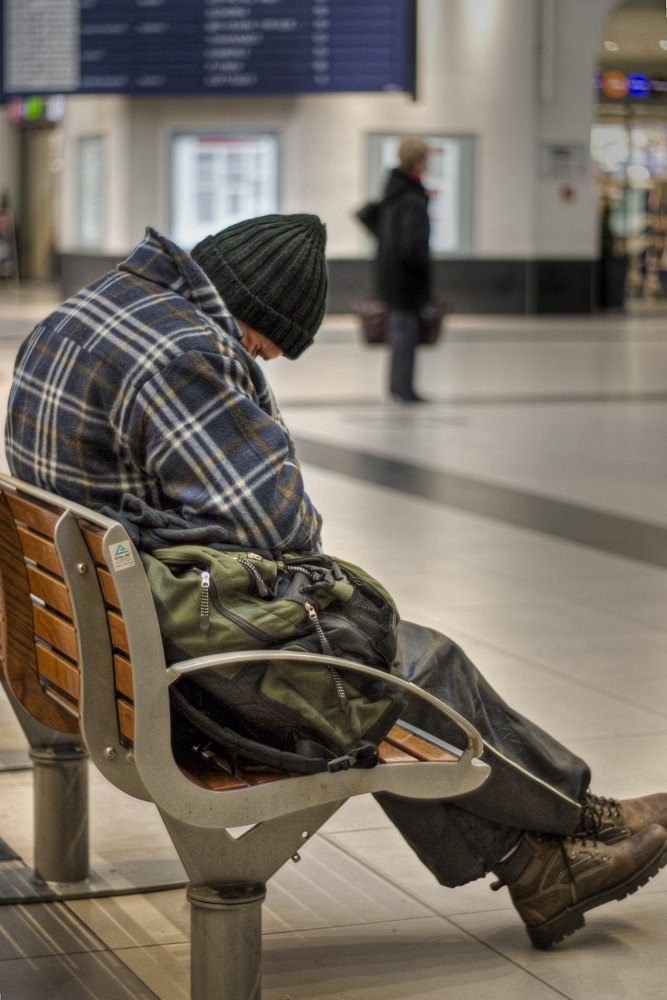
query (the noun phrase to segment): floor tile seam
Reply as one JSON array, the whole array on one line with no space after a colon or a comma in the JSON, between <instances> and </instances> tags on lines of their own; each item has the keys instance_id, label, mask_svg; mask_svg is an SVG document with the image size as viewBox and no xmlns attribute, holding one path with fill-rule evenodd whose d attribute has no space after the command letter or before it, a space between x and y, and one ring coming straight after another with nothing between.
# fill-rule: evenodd
<instances>
[{"instance_id":1,"label":"floor tile seam","mask_svg":"<svg viewBox=\"0 0 667 1000\"><path fill-rule=\"evenodd\" d=\"M98 950L113 954L115 949L105 943L91 927L90 925L79 912L77 908L73 908L70 903L80 903L85 900L85 896L83 899L78 899L57 901L64 907L75 921L90 935L100 942L102 947ZM112 900L119 897L111 896L100 897L101 900ZM130 894L122 893L123 897ZM145 895L145 893L137 893L140 895ZM52 904L43 904L47 906Z\"/></svg>"},{"instance_id":2,"label":"floor tile seam","mask_svg":"<svg viewBox=\"0 0 667 1000\"><path fill-rule=\"evenodd\" d=\"M520 972L534 980L554 995L554 997L559 997L563 1000L576 1000L576 996L571 993L566 993L551 982L540 975L533 969L528 968L516 959L468 929L459 925L453 918L450 922L469 937L475 940L480 944L514 967ZM481 911L471 911L472 915L488 913L498 913L500 910ZM526 942L526 948L533 952L533 947ZM507 910L511 911L511 905Z\"/></svg>"},{"instance_id":3,"label":"floor tile seam","mask_svg":"<svg viewBox=\"0 0 667 1000\"><path fill-rule=\"evenodd\" d=\"M129 971L133 971L131 966L127 965L122 956L156 949L170 949L187 947L189 952L191 944L189 935L179 940L160 941L152 940L143 943L137 942L133 944L119 944L112 946L108 946L106 950L111 954L118 958ZM141 985L146 985L144 981L140 979ZM136 972L132 973L139 978Z\"/></svg>"},{"instance_id":4,"label":"floor tile seam","mask_svg":"<svg viewBox=\"0 0 667 1000\"><path fill-rule=\"evenodd\" d=\"M477 478L464 476L363 450L341 446L298 435L296 439L297 451L302 462L362 481L427 500L551 537L559 538L648 564L667 569L667 526L621 515L528 491L496 484Z\"/></svg>"},{"instance_id":5,"label":"floor tile seam","mask_svg":"<svg viewBox=\"0 0 667 1000\"><path fill-rule=\"evenodd\" d=\"M37 952L23 953L13 956L8 956L4 958L0 958L0 970L4 962L24 961L28 962L46 959L74 959L81 956L90 955L112 954L112 949L106 946L97 949L93 948L82 948L71 950L55 950L43 952ZM0 987L0 997L1 995L1 985Z\"/></svg>"},{"instance_id":6,"label":"floor tile seam","mask_svg":"<svg viewBox=\"0 0 667 1000\"><path fill-rule=\"evenodd\" d=\"M656 716L658 720L667 719L667 709L664 713L657 711L654 704L648 706L630 701L626 695L621 695L609 690L604 684L588 681L580 676L571 675L503 645L498 644L459 627L450 629L458 635L457 642L465 648L465 640L493 651L511 657L516 666L522 664L531 669L582 688L597 696L601 693L615 701L619 701L624 706L628 706ZM465 637L463 642L458 637Z\"/></svg>"},{"instance_id":7,"label":"floor tile seam","mask_svg":"<svg viewBox=\"0 0 667 1000\"><path fill-rule=\"evenodd\" d=\"M350 930L361 927L380 927L394 924L437 919L449 922L447 916L436 911L429 911L429 913L414 916L404 915L396 915L378 919L361 919L351 922L344 922L328 921L317 927L310 926L304 927L297 927L270 931L262 930L262 937L273 938L279 936L302 935L314 932L323 932L339 930Z\"/></svg>"},{"instance_id":8,"label":"floor tile seam","mask_svg":"<svg viewBox=\"0 0 667 1000\"><path fill-rule=\"evenodd\" d=\"M430 919L433 915L450 924L466 936L478 941L482 945L497 953L501 957L515 964L513 960L452 919L452 913L444 914L420 897L417 893L410 890L390 876L374 867L356 854L353 850L350 850L334 840L338 832L324 833L320 831L318 835L327 840L330 846L346 856L375 876L381 879L412 901L421 906L428 911L429 916L402 917L397 919L407 920ZM462 917L464 912L475 914L481 911L475 910L474 911L461 911L457 916ZM498 912L496 907L482 912ZM390 922L384 921L373 921L373 924L380 924ZM502 908L512 912L511 906ZM443 890L453 887L442 886ZM522 971L529 971L520 966ZM558 993L562 996L567 995Z\"/></svg>"},{"instance_id":9,"label":"floor tile seam","mask_svg":"<svg viewBox=\"0 0 667 1000\"><path fill-rule=\"evenodd\" d=\"M127 964L124 960L118 949L112 948L107 948L108 954L115 958L123 967L128 975L132 977L141 988L142 992L140 1000L166 1000L164 994L155 992L133 967ZM145 950L149 948L161 948L168 947L168 944L162 944L156 943L151 945L139 946L127 950ZM186 942L189 950L189 941L181 943L174 942L175 945L182 947Z\"/></svg>"},{"instance_id":10,"label":"floor tile seam","mask_svg":"<svg viewBox=\"0 0 667 1000\"><path fill-rule=\"evenodd\" d=\"M341 930L349 930L359 927L391 925L433 919L453 924L448 915L433 909L417 897L412 897L402 886L391 883L393 888L399 888L403 894L424 907L429 912L412 916L406 915L396 915L378 919L360 919L350 922L328 921L317 927L309 926L270 930L262 929L261 936L266 939L280 937L300 936L308 933ZM181 948L190 945L190 938L185 938L181 941L173 940L166 942L152 941L144 944L118 945L105 950L117 957L129 971L133 971L122 958L124 954L161 948ZM464 935L475 937L463 928L454 924ZM364 864L357 857L352 856L357 863ZM377 877L379 873L373 869L368 869Z\"/></svg>"},{"instance_id":11,"label":"floor tile seam","mask_svg":"<svg viewBox=\"0 0 667 1000\"><path fill-rule=\"evenodd\" d=\"M0 909L0 919L5 908L24 909L30 909L33 913L35 907L53 907L57 910L66 910L70 917L83 933L94 940L98 947L77 947L71 950L60 949L28 954L23 954L12 957L0 958L0 962L22 960L29 961L33 959L44 958L61 958L92 954L111 953L110 949L78 914L68 906L67 901L55 899L47 901L42 900L31 903L23 903L18 900L14 903L1 904ZM41 925L38 933L42 933Z\"/></svg>"},{"instance_id":12,"label":"floor tile seam","mask_svg":"<svg viewBox=\"0 0 667 1000\"><path fill-rule=\"evenodd\" d=\"M523 972L552 990L556 996L571 1000L570 996L557 989L510 957L470 930L456 921L455 915L442 913L405 887L369 864L353 852L348 850L341 845L331 841L332 835L320 834L335 848L378 877L407 897L429 911L429 916L402 917L391 920L372 921L373 926L400 921L409 920L429 919L436 917L455 928L466 937L475 941L481 946L491 951ZM497 907L486 911L465 911L474 915L480 912L498 912ZM501 908L511 914L513 909L509 906ZM458 914L459 920L463 914L463 911ZM443 889L450 888L443 885ZM365 924L371 923L365 920Z\"/></svg>"},{"instance_id":13,"label":"floor tile seam","mask_svg":"<svg viewBox=\"0 0 667 1000\"><path fill-rule=\"evenodd\" d=\"M355 833L359 832L360 827L356 825L348 827L328 830L326 829L320 829L317 835L323 837L327 835L335 836L337 835ZM382 822L377 821L372 825L362 827L363 832L368 834L375 833L394 827L391 821L387 818L386 822ZM366 794L373 794L371 793L363 793Z\"/></svg>"},{"instance_id":14,"label":"floor tile seam","mask_svg":"<svg viewBox=\"0 0 667 1000\"><path fill-rule=\"evenodd\" d=\"M424 901L415 893L411 891L383 871L379 870L358 855L354 851L347 848L335 839L345 831L335 831L327 832L319 831L318 836L325 840L331 848L343 855L374 876L389 885L411 901L423 907L430 916L444 917L439 911ZM411 917L405 919L424 919L424 914L420 917ZM388 921L378 921L384 923Z\"/></svg>"},{"instance_id":15,"label":"floor tile seam","mask_svg":"<svg viewBox=\"0 0 667 1000\"><path fill-rule=\"evenodd\" d=\"M102 946L99 950L94 952L83 951L79 954L85 954L92 953L96 954L102 952L114 957L122 964L124 968L137 982L146 991L145 996L145 1000L150 996L155 998L155 1000L160 1000L160 996L154 992L142 978L137 974L135 970L124 961L119 951L128 950L136 951L145 949L147 947L165 947L167 943L161 944L157 942L153 945L139 945L129 946L125 949L114 948L102 942ZM99 940L97 935L80 915L68 905L68 901L63 901L63 904L78 923L92 936ZM189 948L189 939L184 939L184 942L168 942L176 944L187 944Z\"/></svg>"}]
</instances>

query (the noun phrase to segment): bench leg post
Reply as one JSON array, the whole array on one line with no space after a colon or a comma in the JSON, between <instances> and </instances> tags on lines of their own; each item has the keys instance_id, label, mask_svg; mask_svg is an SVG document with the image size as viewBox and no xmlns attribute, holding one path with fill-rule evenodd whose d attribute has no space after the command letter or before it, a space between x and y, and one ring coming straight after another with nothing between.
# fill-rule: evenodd
<instances>
[{"instance_id":1,"label":"bench leg post","mask_svg":"<svg viewBox=\"0 0 667 1000\"><path fill-rule=\"evenodd\" d=\"M85 880L89 873L88 786L88 757L84 745L74 744L69 746L61 745L31 749L30 753L34 766L34 865L36 878L46 882L75 882Z\"/></svg>"},{"instance_id":2,"label":"bench leg post","mask_svg":"<svg viewBox=\"0 0 667 1000\"><path fill-rule=\"evenodd\" d=\"M261 908L265 895L265 885L256 883L244 885L233 885L209 887L188 887L188 897L191 907L191 1000L261 1000Z\"/></svg>"}]
</instances>

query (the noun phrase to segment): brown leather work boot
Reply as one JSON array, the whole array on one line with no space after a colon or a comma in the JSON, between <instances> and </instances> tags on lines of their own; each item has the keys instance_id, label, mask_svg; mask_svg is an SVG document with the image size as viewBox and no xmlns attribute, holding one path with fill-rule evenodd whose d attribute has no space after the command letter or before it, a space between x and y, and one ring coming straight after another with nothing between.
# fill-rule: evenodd
<instances>
[{"instance_id":1,"label":"brown leather work boot","mask_svg":"<svg viewBox=\"0 0 667 1000\"><path fill-rule=\"evenodd\" d=\"M613 843L623 839L652 824L657 823L667 829L667 794L657 793L639 798L618 800L593 795L589 790L582 805L582 812L575 835L588 837L607 843Z\"/></svg>"},{"instance_id":2,"label":"brown leather work boot","mask_svg":"<svg viewBox=\"0 0 667 1000\"><path fill-rule=\"evenodd\" d=\"M613 899L620 900L643 885L667 863L667 832L660 825L654 824L613 844L605 844L583 838L569 837L560 840L554 837L535 833L525 833L515 851L508 860L495 866L494 872L500 879L492 884L493 890L507 884L514 905L523 920L532 943L539 948L548 948L583 926L585 912Z\"/></svg>"}]
</instances>

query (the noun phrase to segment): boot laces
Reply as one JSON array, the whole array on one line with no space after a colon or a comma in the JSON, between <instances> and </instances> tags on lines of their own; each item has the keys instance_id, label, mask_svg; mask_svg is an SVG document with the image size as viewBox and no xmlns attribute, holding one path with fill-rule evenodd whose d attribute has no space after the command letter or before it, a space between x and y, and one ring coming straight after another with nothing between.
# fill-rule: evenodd
<instances>
[{"instance_id":1,"label":"boot laces","mask_svg":"<svg viewBox=\"0 0 667 1000\"><path fill-rule=\"evenodd\" d=\"M615 823L623 823L623 817L619 803L613 799L595 795L588 790L585 796L577 829L577 835L596 840L598 840L602 828L605 822L610 820Z\"/></svg>"}]
</instances>

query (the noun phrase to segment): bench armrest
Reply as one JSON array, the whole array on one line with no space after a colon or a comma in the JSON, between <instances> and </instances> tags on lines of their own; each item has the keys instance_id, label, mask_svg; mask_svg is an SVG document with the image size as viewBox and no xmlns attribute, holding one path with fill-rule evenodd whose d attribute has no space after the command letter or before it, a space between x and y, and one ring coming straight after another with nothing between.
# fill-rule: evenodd
<instances>
[{"instance_id":1,"label":"bench armrest","mask_svg":"<svg viewBox=\"0 0 667 1000\"><path fill-rule=\"evenodd\" d=\"M435 697L412 683L394 675L382 672L376 669L345 658L320 654L295 651L267 650L234 652L218 654L176 662L167 668L167 683L171 684L183 676L219 666L257 662L268 660L278 660L319 664L377 678L402 690L406 695L427 701L440 713L456 724L466 736L467 746L464 753L471 757L481 757L483 752L483 740L476 728L455 710Z\"/></svg>"}]
</instances>

